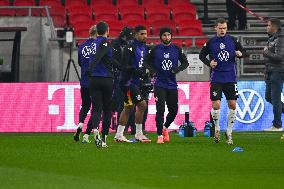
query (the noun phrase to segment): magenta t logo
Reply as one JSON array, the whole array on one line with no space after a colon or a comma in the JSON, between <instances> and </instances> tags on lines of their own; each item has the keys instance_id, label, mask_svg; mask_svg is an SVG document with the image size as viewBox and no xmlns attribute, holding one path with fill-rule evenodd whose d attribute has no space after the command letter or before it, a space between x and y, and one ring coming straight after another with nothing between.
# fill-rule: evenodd
<instances>
[{"instance_id":1,"label":"magenta t logo","mask_svg":"<svg viewBox=\"0 0 284 189\"><path fill-rule=\"evenodd\" d=\"M76 129L76 125L74 122L74 93L75 89L80 89L80 85L72 85L69 84L65 85L48 85L48 100L52 100L53 96L56 91L60 89L64 89L65 96L64 97L64 104L54 104L48 105L48 111L49 115L58 115L60 114L59 109L60 105L64 105L65 106L64 113L65 120L63 125L57 126L57 129L60 130L72 130Z\"/></svg>"}]
</instances>

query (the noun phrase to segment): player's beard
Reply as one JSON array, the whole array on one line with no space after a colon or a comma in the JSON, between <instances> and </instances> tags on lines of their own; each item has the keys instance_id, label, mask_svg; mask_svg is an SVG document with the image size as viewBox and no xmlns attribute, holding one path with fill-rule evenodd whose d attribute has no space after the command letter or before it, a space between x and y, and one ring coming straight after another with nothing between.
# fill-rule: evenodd
<instances>
[{"instance_id":1,"label":"player's beard","mask_svg":"<svg viewBox=\"0 0 284 189\"><path fill-rule=\"evenodd\" d=\"M172 39L168 40L162 40L162 43L166 45L169 45L171 43Z\"/></svg>"}]
</instances>

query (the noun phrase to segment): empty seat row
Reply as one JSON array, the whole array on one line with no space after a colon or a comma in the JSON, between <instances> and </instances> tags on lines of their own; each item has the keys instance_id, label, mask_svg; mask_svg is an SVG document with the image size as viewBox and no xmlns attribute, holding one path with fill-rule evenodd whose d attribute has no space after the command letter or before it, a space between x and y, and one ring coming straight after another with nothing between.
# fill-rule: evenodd
<instances>
[{"instance_id":1,"label":"empty seat row","mask_svg":"<svg viewBox=\"0 0 284 189\"><path fill-rule=\"evenodd\" d=\"M20 2L21 6L24 2L27 6L35 6L40 5L55 4L64 6L75 5L89 5L87 6L93 5L97 5L101 4L108 5L115 5L119 7L121 6L130 5L140 5L151 4L170 5L168 6L184 3L188 3L189 5L190 1L188 0L0 0L0 6L10 6L14 5L17 6ZM6 3L4 4L6 5L1 5L2 2Z\"/></svg>"}]
</instances>

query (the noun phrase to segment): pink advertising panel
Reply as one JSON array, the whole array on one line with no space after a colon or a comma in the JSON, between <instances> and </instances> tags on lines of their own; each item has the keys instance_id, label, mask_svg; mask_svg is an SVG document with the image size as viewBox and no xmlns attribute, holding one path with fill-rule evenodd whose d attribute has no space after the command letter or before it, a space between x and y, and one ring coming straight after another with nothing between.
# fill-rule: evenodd
<instances>
[{"instance_id":1,"label":"pink advertising panel","mask_svg":"<svg viewBox=\"0 0 284 189\"><path fill-rule=\"evenodd\" d=\"M1 90L0 97L0 132L73 132L78 122L79 112L81 103L80 92L80 87L79 83L1 83L0 86ZM195 124L198 130L202 130L204 126L204 122L209 119L209 113L211 105L209 97L209 82L179 82L179 107L178 114L170 129L177 129L184 119L184 112L189 111L190 113L190 118ZM151 131L156 131L155 122L155 114L156 110L155 105L155 100L152 94L150 94L148 118L146 124L146 130Z\"/></svg>"}]
</instances>

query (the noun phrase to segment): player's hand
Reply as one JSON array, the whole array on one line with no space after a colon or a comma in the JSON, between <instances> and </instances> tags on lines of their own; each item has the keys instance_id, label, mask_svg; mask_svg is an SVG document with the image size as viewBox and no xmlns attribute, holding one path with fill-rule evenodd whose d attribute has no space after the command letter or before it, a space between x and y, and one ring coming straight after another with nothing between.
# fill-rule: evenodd
<instances>
[{"instance_id":1,"label":"player's hand","mask_svg":"<svg viewBox=\"0 0 284 189\"><path fill-rule=\"evenodd\" d=\"M210 63L210 67L214 69L217 65L217 63L214 58Z\"/></svg>"},{"instance_id":2,"label":"player's hand","mask_svg":"<svg viewBox=\"0 0 284 189\"><path fill-rule=\"evenodd\" d=\"M242 57L242 52L238 50L239 51L235 51L236 56L238 57Z\"/></svg>"},{"instance_id":3,"label":"player's hand","mask_svg":"<svg viewBox=\"0 0 284 189\"><path fill-rule=\"evenodd\" d=\"M264 51L267 51L268 49L268 47L266 45L264 48Z\"/></svg>"}]
</instances>

